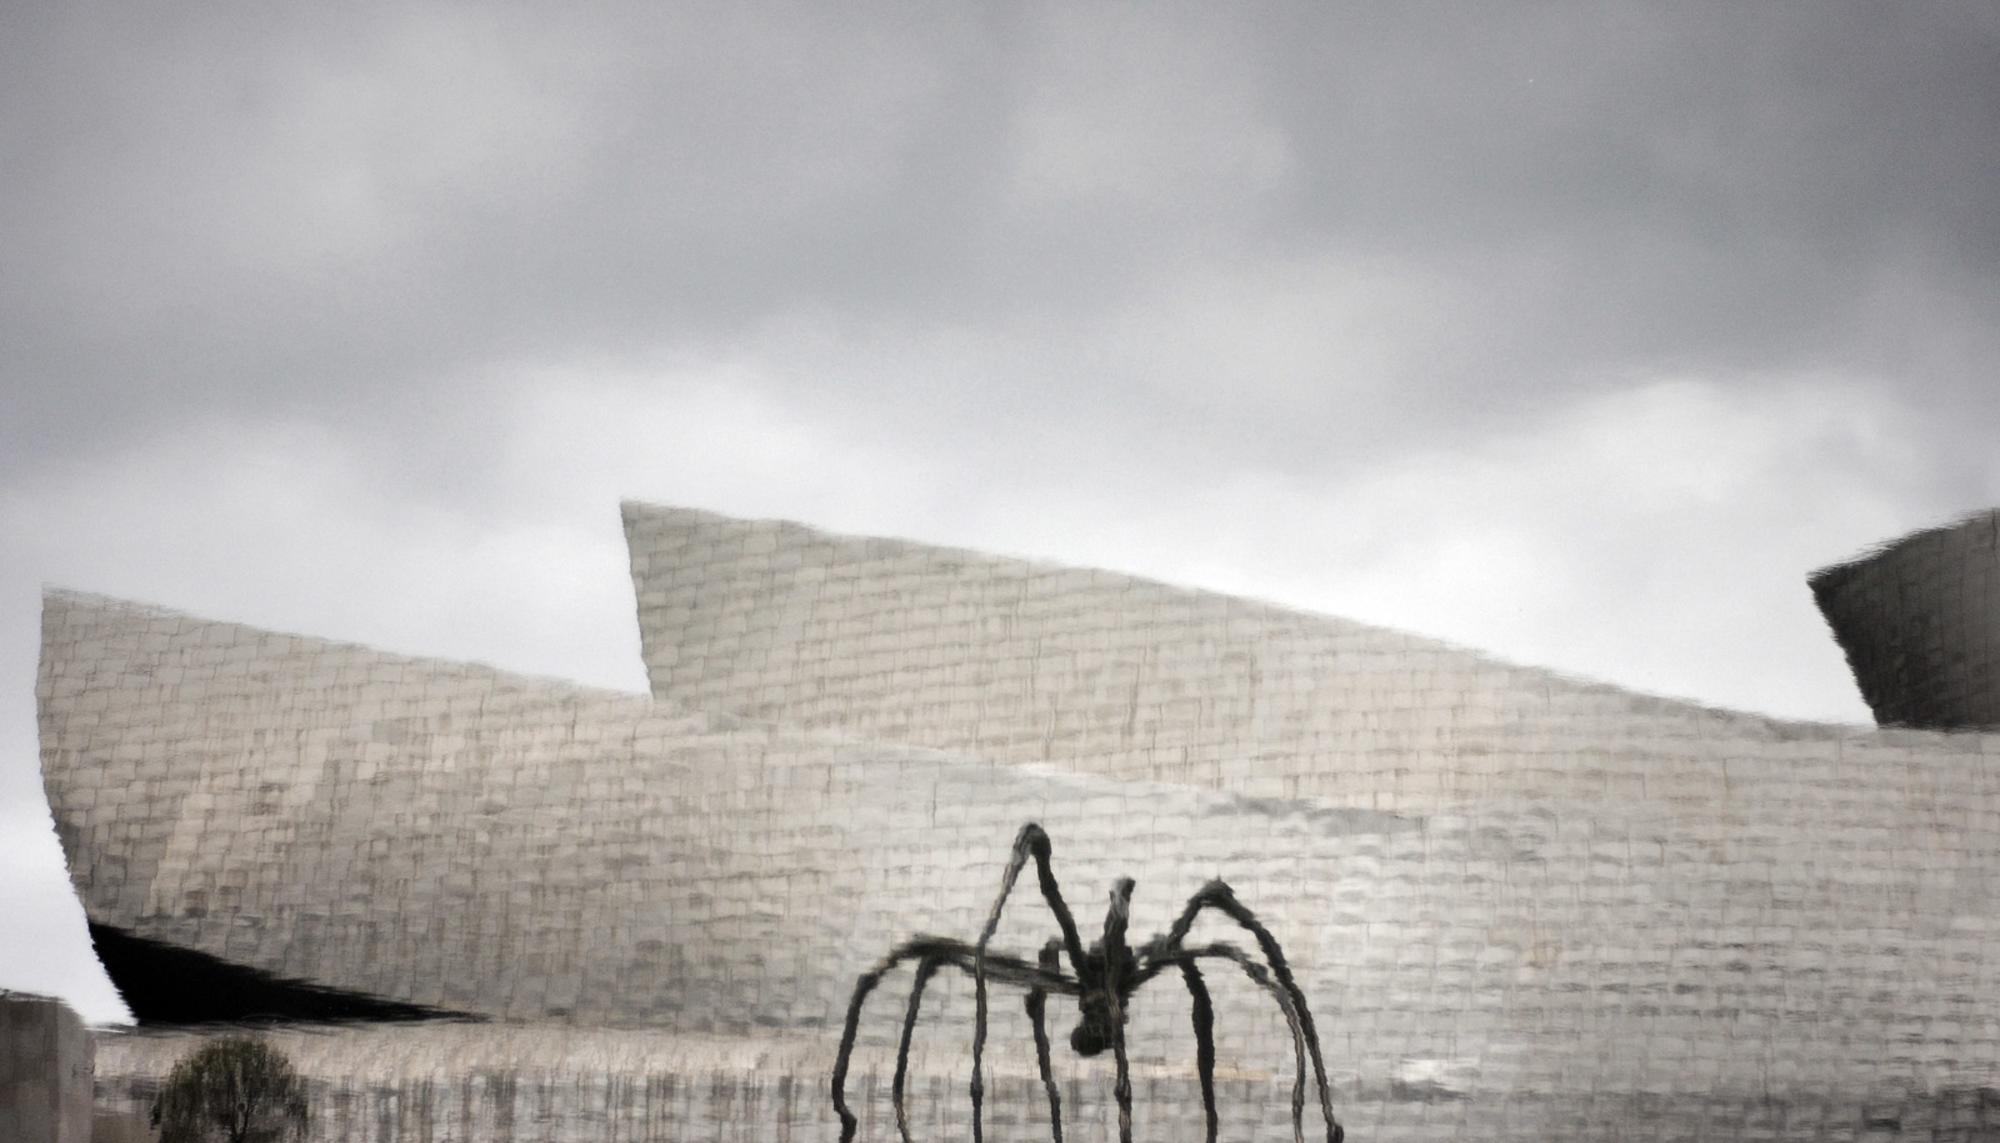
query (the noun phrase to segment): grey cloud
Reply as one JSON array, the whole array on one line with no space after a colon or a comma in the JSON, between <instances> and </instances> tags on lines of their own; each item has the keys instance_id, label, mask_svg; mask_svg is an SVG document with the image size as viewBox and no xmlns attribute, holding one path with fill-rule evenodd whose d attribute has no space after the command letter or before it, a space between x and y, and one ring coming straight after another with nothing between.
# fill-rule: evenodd
<instances>
[{"instance_id":1,"label":"grey cloud","mask_svg":"<svg viewBox=\"0 0 2000 1143\"><path fill-rule=\"evenodd\" d=\"M1993 273L2000 40L1976 7L1666 8L1635 5L1083 9L426 7L24 12L3 47L6 156L24 173L0 218L16 266L0 287L0 473L68 463L212 416L325 424L350 436L385 493L477 500L504 479L505 409L549 366L671 376L680 365L743 366L780 406L917 448L1092 469L1095 478L1141 482L1154 455L1201 476L1256 465L1325 479L1361 469L1417 442L1436 448L1531 424L1576 395L1657 374L1712 375L1738 384L1818 372L1933 393L1945 436L1997 413L1986 365L2000 349L2000 288Z\"/></svg>"},{"instance_id":2,"label":"grey cloud","mask_svg":"<svg viewBox=\"0 0 2000 1143\"><path fill-rule=\"evenodd\" d=\"M2000 240L1994 172L2000 165L2000 91L1988 79L2000 64L2000 38L1967 9L1608 6L1495 6L1332 10L1298 42L1346 44L1335 60L1309 50L1271 55L1278 114L1301 144L1300 196L1284 232L1302 226L1345 244L1369 243L1455 264L1469 280L1485 275L1493 295L1524 303L1478 323L1548 347L1537 356L1518 343L1508 349L1542 365L1679 357L1727 367L1810 357L1828 342L1863 352L1848 336L1879 267L1916 255L1942 280L1989 283Z\"/></svg>"},{"instance_id":3,"label":"grey cloud","mask_svg":"<svg viewBox=\"0 0 2000 1143\"><path fill-rule=\"evenodd\" d=\"M726 336L738 321L822 292L836 271L867 281L898 281L896 240L915 212L889 209L878 186L923 147L924 116L943 61L899 53L894 21L850 31L822 16L792 21L689 11L614 27L550 27L526 15L470 9L424 19L385 15L352 28L217 19L214 27L56 26L18 40L9 149L39 176L20 189L4 225L18 261L4 315L8 372L28 389L13 423L57 435L115 391L135 418L216 402L322 414L417 385L453 386L492 363L563 355L579 343L614 349ZM935 112L933 131L963 126Z\"/></svg>"},{"instance_id":4,"label":"grey cloud","mask_svg":"<svg viewBox=\"0 0 2000 1143\"><path fill-rule=\"evenodd\" d=\"M1829 362L1982 395L1957 366L1884 337L1885 274L1957 304L1976 327L1993 327L2000 45L1970 9L1445 7L941 12L932 9L382 8L359 18L316 9L21 15L8 62L8 164L25 172L0 223L18 260L0 312L13 462L86 437L107 440L210 406L259 408L380 430L415 418L435 430L508 368L589 351L618 360L742 345L793 314L822 314L843 340L912 342L941 325L1094 367L1093 417L1144 430L1212 414L1219 454L1273 447L1256 375L1225 379L1247 399L1221 403L1134 344L1107 350L1102 326L1183 280L1268 278L1290 264L1373 259L1430 286L1379 316L1405 335L1374 362L1374 394L1325 346L1277 428L1285 456L1305 456L1329 434L1438 433L1519 414L1640 367L1783 370ZM960 364L909 352L907 373L855 381L841 399L900 407L927 431L967 432L1000 406L1059 400L1058 383L1008 380L963 411L925 409L913 382ZM1351 297L1302 298L1337 316ZM815 378L789 383L809 403Z\"/></svg>"}]
</instances>

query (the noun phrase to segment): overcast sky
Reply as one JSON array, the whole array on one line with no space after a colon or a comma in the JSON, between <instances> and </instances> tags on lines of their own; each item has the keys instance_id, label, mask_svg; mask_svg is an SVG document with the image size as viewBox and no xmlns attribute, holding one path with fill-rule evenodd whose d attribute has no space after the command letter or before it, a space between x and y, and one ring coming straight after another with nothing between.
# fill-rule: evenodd
<instances>
[{"instance_id":1,"label":"overcast sky","mask_svg":"<svg viewBox=\"0 0 2000 1143\"><path fill-rule=\"evenodd\" d=\"M1867 720L1803 578L1871 543L2000 501L2000 8L1969 4L845 5L8 6L0 14L0 899L0 986L62 993L98 1021L123 1012L91 958L39 786L32 696L42 584L100 591L223 618L636 690L644 685L616 505L622 496L1102 565L1400 626L1648 691L1804 719Z\"/></svg>"}]
</instances>

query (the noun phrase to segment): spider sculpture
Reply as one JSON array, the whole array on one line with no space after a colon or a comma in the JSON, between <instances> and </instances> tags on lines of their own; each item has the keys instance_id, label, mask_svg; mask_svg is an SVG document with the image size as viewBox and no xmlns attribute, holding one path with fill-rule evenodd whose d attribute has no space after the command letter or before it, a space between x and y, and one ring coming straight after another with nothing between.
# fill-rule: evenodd
<instances>
[{"instance_id":1,"label":"spider sculpture","mask_svg":"<svg viewBox=\"0 0 2000 1143\"><path fill-rule=\"evenodd\" d=\"M1069 1037L1072 1050L1085 1057L1111 1050L1116 1062L1115 1094L1121 1143L1131 1141L1131 1087L1124 1035L1127 1003L1139 988L1168 970L1177 971L1190 994L1207 1143L1216 1141L1218 1126L1214 1089L1213 1011L1199 962L1232 963L1277 1003L1292 1035L1296 1069L1291 1107L1295 1143L1304 1143L1305 1068L1310 1060L1328 1143L1341 1143L1345 1133L1335 1118L1314 1022L1276 939L1220 880L1210 882L1192 897L1171 928L1134 950L1126 939L1133 880L1121 877L1113 887L1102 937L1086 948L1050 868L1051 842L1039 825L1030 822L1019 831L998 893L976 944L923 935L899 945L858 980L848 1008L832 1079L832 1102L841 1122L841 1143L852 1142L859 1122L845 1101L845 1082L864 1002L886 974L904 961L916 961L892 1084L892 1095L899 1134L906 1143L911 1139L904 1099L909 1054L924 988L940 967L952 966L972 976L976 992L971 1089L973 1143L982 1141L983 1054L987 1031L987 981L992 980L1024 989L1041 1079L1048 1097L1054 1143L1062 1141L1061 1101L1052 1070L1044 1013L1048 994L1076 996L1081 1018ZM987 950L1009 895L1030 856L1035 860L1041 892L1062 934L1042 949L1037 963ZM1210 908L1222 912L1253 936L1266 964L1223 942L1191 947L1184 943L1199 914Z\"/></svg>"}]
</instances>

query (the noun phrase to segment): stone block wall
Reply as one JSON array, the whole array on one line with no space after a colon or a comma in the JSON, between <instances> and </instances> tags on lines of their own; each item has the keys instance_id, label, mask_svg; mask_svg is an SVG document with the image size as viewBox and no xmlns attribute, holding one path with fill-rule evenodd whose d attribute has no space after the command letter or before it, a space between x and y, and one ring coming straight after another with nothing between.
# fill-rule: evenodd
<instances>
[{"instance_id":1,"label":"stone block wall","mask_svg":"<svg viewBox=\"0 0 2000 1143\"><path fill-rule=\"evenodd\" d=\"M2000 728L2000 510L1975 515L1946 527L1918 532L1859 559L1819 571L1810 579L1813 592L1856 676L1863 695L1881 725L1941 729Z\"/></svg>"},{"instance_id":2,"label":"stone block wall","mask_svg":"<svg viewBox=\"0 0 2000 1143\"><path fill-rule=\"evenodd\" d=\"M92 1136L93 1053L91 1040L75 1012L58 999L0 991L0 1139L13 1143L89 1143Z\"/></svg>"}]
</instances>

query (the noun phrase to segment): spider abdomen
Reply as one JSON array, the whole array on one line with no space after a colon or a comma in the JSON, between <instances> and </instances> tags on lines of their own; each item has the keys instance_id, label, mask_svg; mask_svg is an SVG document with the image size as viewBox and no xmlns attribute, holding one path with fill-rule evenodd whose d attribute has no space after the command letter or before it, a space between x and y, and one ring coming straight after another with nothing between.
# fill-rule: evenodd
<instances>
[{"instance_id":1,"label":"spider abdomen","mask_svg":"<svg viewBox=\"0 0 2000 1143\"><path fill-rule=\"evenodd\" d=\"M1107 954L1103 942L1095 942L1087 953L1079 975L1083 987L1078 998L1081 1020L1073 1030L1070 1039L1072 1048L1078 1055L1090 1057L1111 1049L1124 1019L1124 1008L1121 985L1128 988L1136 976L1138 961L1129 948L1118 947L1115 965Z\"/></svg>"}]
</instances>

